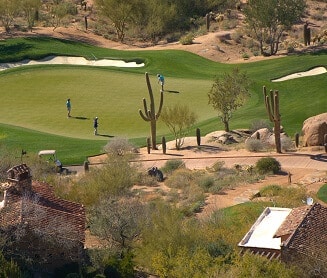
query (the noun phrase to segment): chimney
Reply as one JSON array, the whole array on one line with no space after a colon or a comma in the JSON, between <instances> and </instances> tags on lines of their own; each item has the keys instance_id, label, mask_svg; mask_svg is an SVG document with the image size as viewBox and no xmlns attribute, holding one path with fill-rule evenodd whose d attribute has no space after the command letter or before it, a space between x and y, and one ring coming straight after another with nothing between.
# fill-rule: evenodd
<instances>
[{"instance_id":1,"label":"chimney","mask_svg":"<svg viewBox=\"0 0 327 278\"><path fill-rule=\"evenodd\" d=\"M21 164L10 168L7 172L7 181L9 182L10 186L10 187L14 187L17 191L21 193L26 191L30 191L32 187L32 177L29 169L26 164Z\"/></svg>"}]
</instances>

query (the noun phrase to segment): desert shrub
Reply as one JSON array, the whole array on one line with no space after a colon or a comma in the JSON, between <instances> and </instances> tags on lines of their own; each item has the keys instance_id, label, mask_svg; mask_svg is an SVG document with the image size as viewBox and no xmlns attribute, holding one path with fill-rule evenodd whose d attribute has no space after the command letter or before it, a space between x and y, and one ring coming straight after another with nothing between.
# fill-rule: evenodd
<instances>
[{"instance_id":1,"label":"desert shrub","mask_svg":"<svg viewBox=\"0 0 327 278\"><path fill-rule=\"evenodd\" d=\"M199 177L198 177L196 181L197 184L206 191L215 184L215 181L213 176L209 175L203 175Z\"/></svg>"},{"instance_id":2,"label":"desert shrub","mask_svg":"<svg viewBox=\"0 0 327 278\"><path fill-rule=\"evenodd\" d=\"M169 174L176 170L180 168L185 168L185 164L182 160L176 159L172 159L174 160L167 160L167 161L163 167L161 169L164 173Z\"/></svg>"},{"instance_id":3,"label":"desert shrub","mask_svg":"<svg viewBox=\"0 0 327 278\"><path fill-rule=\"evenodd\" d=\"M0 277L22 277L22 274L18 265L13 261L7 261L3 255L4 254L0 253Z\"/></svg>"},{"instance_id":4,"label":"desert shrub","mask_svg":"<svg viewBox=\"0 0 327 278\"><path fill-rule=\"evenodd\" d=\"M250 57L251 56L247 53L245 52L242 54L242 58L245 59L249 59Z\"/></svg>"},{"instance_id":5,"label":"desert shrub","mask_svg":"<svg viewBox=\"0 0 327 278\"><path fill-rule=\"evenodd\" d=\"M257 119L252 122L250 126L250 131L251 129L253 133L258 130L264 128L268 128L271 132L272 130L271 125L269 121L267 120L261 119Z\"/></svg>"},{"instance_id":6,"label":"desert shrub","mask_svg":"<svg viewBox=\"0 0 327 278\"><path fill-rule=\"evenodd\" d=\"M282 189L280 186L276 185L270 185L265 187L260 190L260 195L261 197L265 197L278 196L280 193Z\"/></svg>"},{"instance_id":7,"label":"desert shrub","mask_svg":"<svg viewBox=\"0 0 327 278\"><path fill-rule=\"evenodd\" d=\"M271 157L264 157L260 159L259 159L256 164L255 166L257 170L260 174L270 173L274 173L274 174L278 173L281 169L281 165L280 164L275 158Z\"/></svg>"},{"instance_id":8,"label":"desert shrub","mask_svg":"<svg viewBox=\"0 0 327 278\"><path fill-rule=\"evenodd\" d=\"M178 32L174 32L174 33L167 34L165 37L165 38L168 44L169 43L175 42L179 41L179 40L181 36L182 35Z\"/></svg>"},{"instance_id":9,"label":"desert shrub","mask_svg":"<svg viewBox=\"0 0 327 278\"><path fill-rule=\"evenodd\" d=\"M245 46L250 49L258 49L259 47L257 42L251 38L246 40L246 44Z\"/></svg>"},{"instance_id":10,"label":"desert shrub","mask_svg":"<svg viewBox=\"0 0 327 278\"><path fill-rule=\"evenodd\" d=\"M224 187L224 186L220 184L217 184L213 185L213 186L209 188L208 192L212 194L219 194L223 191Z\"/></svg>"},{"instance_id":11,"label":"desert shrub","mask_svg":"<svg viewBox=\"0 0 327 278\"><path fill-rule=\"evenodd\" d=\"M296 149L295 146L295 142L292 141L291 138L287 137L282 137L281 140L281 146L282 150L287 151L294 151Z\"/></svg>"},{"instance_id":12,"label":"desert shrub","mask_svg":"<svg viewBox=\"0 0 327 278\"><path fill-rule=\"evenodd\" d=\"M135 149L134 145L130 143L127 139L116 137L118 138L114 138L107 143L104 147L104 151L110 155L114 155L115 156L119 155L120 156L133 153Z\"/></svg>"},{"instance_id":13,"label":"desert shrub","mask_svg":"<svg viewBox=\"0 0 327 278\"><path fill-rule=\"evenodd\" d=\"M168 187L175 188L184 188L190 185L190 184L193 179L193 174L191 170L184 168L176 170L175 170L170 177L166 180L166 184Z\"/></svg>"},{"instance_id":14,"label":"desert shrub","mask_svg":"<svg viewBox=\"0 0 327 278\"><path fill-rule=\"evenodd\" d=\"M257 56L261 55L260 54L259 50L253 50L252 52L253 56L257 57Z\"/></svg>"},{"instance_id":15,"label":"desert shrub","mask_svg":"<svg viewBox=\"0 0 327 278\"><path fill-rule=\"evenodd\" d=\"M151 176L146 172L138 172L136 176L136 180L135 182L139 185L141 185L153 187L158 186L158 182L156 177L155 176Z\"/></svg>"},{"instance_id":16,"label":"desert shrub","mask_svg":"<svg viewBox=\"0 0 327 278\"><path fill-rule=\"evenodd\" d=\"M241 43L241 39L243 38L243 34L240 32L236 32L238 31L234 32L231 34L231 38L237 43Z\"/></svg>"},{"instance_id":17,"label":"desert shrub","mask_svg":"<svg viewBox=\"0 0 327 278\"><path fill-rule=\"evenodd\" d=\"M224 30L228 30L236 28L236 27L238 24L238 20L236 19L229 19L227 20L223 20L221 23L223 31Z\"/></svg>"},{"instance_id":18,"label":"desert shrub","mask_svg":"<svg viewBox=\"0 0 327 278\"><path fill-rule=\"evenodd\" d=\"M183 45L191 45L193 42L194 38L194 34L193 33L189 33L185 35L180 38L180 43Z\"/></svg>"},{"instance_id":19,"label":"desert shrub","mask_svg":"<svg viewBox=\"0 0 327 278\"><path fill-rule=\"evenodd\" d=\"M195 184L191 183L190 185L184 188L183 189L180 193L179 202L179 207L186 216L190 216L194 214L195 213L200 212L205 203L205 196L203 190Z\"/></svg>"},{"instance_id":20,"label":"desert shrub","mask_svg":"<svg viewBox=\"0 0 327 278\"><path fill-rule=\"evenodd\" d=\"M263 150L264 149L264 145L259 139L253 138L248 138L250 139L246 140L245 145L246 150L250 151L251 152L258 152Z\"/></svg>"},{"instance_id":21,"label":"desert shrub","mask_svg":"<svg viewBox=\"0 0 327 278\"><path fill-rule=\"evenodd\" d=\"M111 157L106 164L101 167L92 168L87 175L84 175L72 185L66 195L66 198L73 201L82 203L87 206L90 206L97 203L99 199L104 198L107 196L121 196L129 192L135 181L137 176L135 167L129 163L129 160L124 156L118 156L114 157Z\"/></svg>"}]
</instances>

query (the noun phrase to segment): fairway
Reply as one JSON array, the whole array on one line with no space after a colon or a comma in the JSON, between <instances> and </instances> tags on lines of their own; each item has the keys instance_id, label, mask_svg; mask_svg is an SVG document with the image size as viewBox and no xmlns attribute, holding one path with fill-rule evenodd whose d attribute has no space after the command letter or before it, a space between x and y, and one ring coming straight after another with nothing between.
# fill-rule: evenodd
<instances>
[{"instance_id":1,"label":"fairway","mask_svg":"<svg viewBox=\"0 0 327 278\"><path fill-rule=\"evenodd\" d=\"M307 118L327 111L327 101L326 94L327 82L326 73L319 75L272 83L271 80L299 72L304 72L318 66L327 67L327 52L302 55L292 55L288 57L251 63L233 65L217 63L188 52L176 50L150 51L121 51L96 47L76 42L46 38L20 38L0 42L1 50L1 62L20 61L27 58L37 60L51 55L68 56L79 56L89 58L94 55L99 59L104 58L144 63L144 67L132 68L102 67L62 65L40 65L21 67L0 72L1 103L0 116L0 142L12 150L26 149L31 152L36 152L41 149L57 149L64 163L82 163L86 156L99 153L110 138L119 137L127 138L139 146L145 144L145 138L150 135L150 124L141 119L138 111L143 109L143 97L151 105L145 79L145 71L149 74L155 100L155 107L159 106L160 87L156 76L159 72L165 76L164 106L170 106L178 103L185 104L198 115L198 121L191 132L195 132L195 128L199 127L203 135L215 130L223 130L223 125L217 117L217 113L208 103L207 94L211 87L215 76L221 76L236 66L246 73L251 81L250 92L251 96L244 105L233 113L230 122L230 129L249 128L252 122L259 119L268 119L262 98L262 86L266 86L268 90L272 89L280 91L280 109L283 127L290 136L301 131L303 121ZM163 135L172 140L170 131L159 119L157 126L157 143ZM99 119L98 137L93 135L93 119L96 115ZM67 98L71 99L72 107L71 118L67 118L66 103ZM6 51L6 49L15 49L15 51Z\"/></svg>"}]
</instances>

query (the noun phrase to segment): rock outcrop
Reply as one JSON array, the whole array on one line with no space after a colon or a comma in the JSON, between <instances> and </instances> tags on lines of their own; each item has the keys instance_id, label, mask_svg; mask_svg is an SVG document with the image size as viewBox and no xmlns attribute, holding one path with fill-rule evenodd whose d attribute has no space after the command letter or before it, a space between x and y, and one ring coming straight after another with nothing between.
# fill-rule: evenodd
<instances>
[{"instance_id":1,"label":"rock outcrop","mask_svg":"<svg viewBox=\"0 0 327 278\"><path fill-rule=\"evenodd\" d=\"M303 136L303 146L307 147L308 146L320 146L324 144L324 135L327 134L327 113L323 113L309 118L304 121L302 130Z\"/></svg>"}]
</instances>

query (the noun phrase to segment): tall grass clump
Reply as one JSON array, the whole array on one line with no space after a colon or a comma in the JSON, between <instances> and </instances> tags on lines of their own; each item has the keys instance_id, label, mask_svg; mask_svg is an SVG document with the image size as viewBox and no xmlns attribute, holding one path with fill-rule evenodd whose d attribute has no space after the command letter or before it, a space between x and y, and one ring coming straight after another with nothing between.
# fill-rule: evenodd
<instances>
[{"instance_id":1,"label":"tall grass clump","mask_svg":"<svg viewBox=\"0 0 327 278\"><path fill-rule=\"evenodd\" d=\"M161 169L164 173L169 174L170 174L174 171L180 168L185 168L185 162L184 164L183 160L178 159L174 159L172 160L168 160Z\"/></svg>"}]
</instances>

